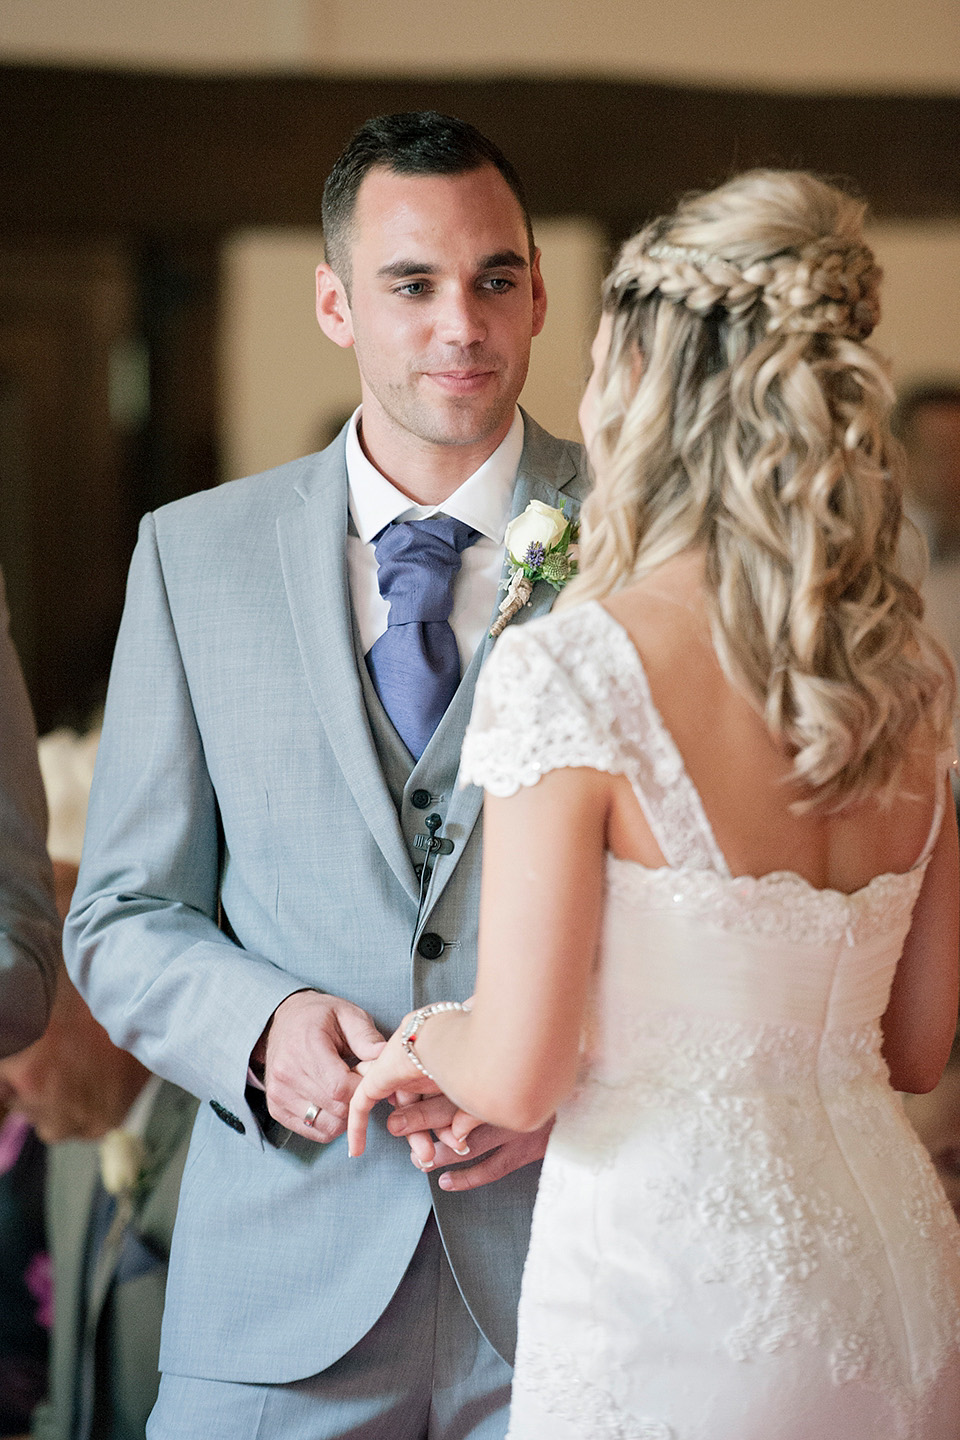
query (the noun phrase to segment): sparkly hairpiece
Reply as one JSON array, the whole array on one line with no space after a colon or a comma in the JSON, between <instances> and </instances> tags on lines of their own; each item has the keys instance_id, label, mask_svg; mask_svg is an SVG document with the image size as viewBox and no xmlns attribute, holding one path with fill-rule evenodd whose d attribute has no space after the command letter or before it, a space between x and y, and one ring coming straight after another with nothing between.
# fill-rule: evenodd
<instances>
[{"instance_id":1,"label":"sparkly hairpiece","mask_svg":"<svg viewBox=\"0 0 960 1440\"><path fill-rule=\"evenodd\" d=\"M718 255L697 248L677 245L665 242L656 244L647 251L647 255L653 259L666 259L692 263L700 267L711 264L722 264L729 265L731 262Z\"/></svg>"}]
</instances>

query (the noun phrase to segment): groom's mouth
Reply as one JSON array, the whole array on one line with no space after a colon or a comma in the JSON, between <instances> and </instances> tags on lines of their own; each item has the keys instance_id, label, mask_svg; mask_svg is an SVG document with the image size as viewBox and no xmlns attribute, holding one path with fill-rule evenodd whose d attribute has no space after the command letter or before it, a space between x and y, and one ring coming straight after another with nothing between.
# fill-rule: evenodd
<instances>
[{"instance_id":1,"label":"groom's mouth","mask_svg":"<svg viewBox=\"0 0 960 1440\"><path fill-rule=\"evenodd\" d=\"M467 396L481 392L490 383L497 378L497 370L490 368L483 369L451 370L424 372L426 378L442 391L453 396Z\"/></svg>"}]
</instances>

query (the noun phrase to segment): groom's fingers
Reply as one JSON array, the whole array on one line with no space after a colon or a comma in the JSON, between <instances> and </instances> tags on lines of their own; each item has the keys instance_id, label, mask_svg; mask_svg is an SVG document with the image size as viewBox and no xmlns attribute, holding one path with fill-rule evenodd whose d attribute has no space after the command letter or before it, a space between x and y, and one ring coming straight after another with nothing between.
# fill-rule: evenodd
<instances>
[{"instance_id":1,"label":"groom's fingers","mask_svg":"<svg viewBox=\"0 0 960 1440\"><path fill-rule=\"evenodd\" d=\"M439 1186L447 1192L461 1192L475 1189L503 1178L514 1171L543 1158L553 1119L536 1132L520 1133L489 1126L480 1127L471 1137L474 1153L484 1157L473 1163L446 1170L439 1178ZM438 1150L438 1163L449 1163L440 1159ZM450 1156L454 1162L458 1157Z\"/></svg>"},{"instance_id":2,"label":"groom's fingers","mask_svg":"<svg viewBox=\"0 0 960 1440\"><path fill-rule=\"evenodd\" d=\"M369 1061L374 1059L380 1054L386 1042L385 1037L379 1032L369 1015L351 1002L338 999L335 1003L335 1014L344 1040L349 1051L360 1061Z\"/></svg>"},{"instance_id":3,"label":"groom's fingers","mask_svg":"<svg viewBox=\"0 0 960 1440\"><path fill-rule=\"evenodd\" d=\"M309 989L291 994L274 1012L267 1037L264 1080L269 1113L290 1131L325 1144L344 1132L349 1103L360 1078L350 1072L344 1050L354 1042L362 1048L373 1048L372 1036L380 1037L368 1016L350 1003ZM345 1040L344 1029L350 1030L350 1040Z\"/></svg>"},{"instance_id":4,"label":"groom's fingers","mask_svg":"<svg viewBox=\"0 0 960 1440\"><path fill-rule=\"evenodd\" d=\"M387 1127L393 1135L410 1135L420 1131L438 1130L449 1125L457 1113L457 1105L442 1094L421 1098L412 1103L398 1106L387 1120Z\"/></svg>"}]
</instances>

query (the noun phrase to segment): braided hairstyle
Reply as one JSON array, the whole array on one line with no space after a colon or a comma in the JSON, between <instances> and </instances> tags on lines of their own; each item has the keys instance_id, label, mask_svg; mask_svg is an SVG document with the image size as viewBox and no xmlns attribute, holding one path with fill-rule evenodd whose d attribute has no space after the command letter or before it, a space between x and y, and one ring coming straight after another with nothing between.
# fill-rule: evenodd
<instances>
[{"instance_id":1,"label":"braided hairstyle","mask_svg":"<svg viewBox=\"0 0 960 1440\"><path fill-rule=\"evenodd\" d=\"M793 753L800 809L835 808L873 794L891 798L901 777L906 742L922 720L947 744L954 682L950 660L922 625L922 601L898 565L902 489L900 453L888 430L892 392L887 370L866 341L877 320L880 273L862 235L863 204L805 172L756 170L682 203L673 216L653 222L625 244L607 280L602 301L613 327L601 384L593 456L598 482L584 509L579 578L568 588L566 603L601 597L639 579L689 546L703 547L714 647L726 674L755 704L772 734Z\"/></svg>"}]
</instances>

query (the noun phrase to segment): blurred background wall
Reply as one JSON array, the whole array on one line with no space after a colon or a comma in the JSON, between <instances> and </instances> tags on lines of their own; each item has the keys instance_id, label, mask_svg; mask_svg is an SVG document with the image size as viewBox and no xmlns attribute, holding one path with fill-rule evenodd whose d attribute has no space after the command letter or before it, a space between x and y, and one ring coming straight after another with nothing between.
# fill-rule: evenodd
<instances>
[{"instance_id":1,"label":"blurred background wall","mask_svg":"<svg viewBox=\"0 0 960 1440\"><path fill-rule=\"evenodd\" d=\"M867 12L857 0L675 0L671 7L651 0L487 0L396 3L374 0L96 0L0 0L0 559L8 579L15 629L42 728L80 718L103 687L137 521L145 509L218 480L270 466L322 444L358 398L352 357L323 341L313 319L313 270L322 253L318 200L327 168L353 128L369 112L437 105L480 123L515 159L529 187L551 305L522 400L550 429L572 435L601 274L614 244L690 186L708 185L751 163L802 165L850 178L874 205L873 241L887 273L885 316L876 337L901 379L960 371L960 9L955 0L877 0Z\"/></svg>"},{"instance_id":2,"label":"blurred background wall","mask_svg":"<svg viewBox=\"0 0 960 1440\"><path fill-rule=\"evenodd\" d=\"M854 0L797 0L788 6L765 0L675 0L668 6L653 0L596 0L588 9L578 0L338 0L165 0L161 7L134 0L4 0L0 7L0 45L5 56L37 62L242 72L290 70L417 76L531 74L606 75L747 87L820 91L955 92L960 82L960 18L953 0L874 0L868 10Z\"/></svg>"}]
</instances>

